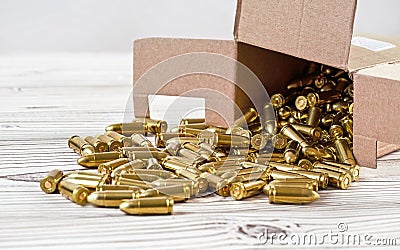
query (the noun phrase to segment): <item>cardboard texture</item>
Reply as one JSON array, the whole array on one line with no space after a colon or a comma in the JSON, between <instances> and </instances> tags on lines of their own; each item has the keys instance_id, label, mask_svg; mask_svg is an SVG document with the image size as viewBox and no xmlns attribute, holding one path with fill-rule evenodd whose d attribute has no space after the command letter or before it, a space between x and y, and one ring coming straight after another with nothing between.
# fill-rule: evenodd
<instances>
[{"instance_id":1,"label":"cardboard texture","mask_svg":"<svg viewBox=\"0 0 400 250\"><path fill-rule=\"evenodd\" d=\"M206 98L206 120L212 124L226 126L245 109L253 105L244 92L231 82L244 81L243 72L234 65L222 63L217 65L213 62L202 61L196 62L197 66L212 66L233 75L231 80L212 75L194 73L172 78L181 72L180 68L189 69L189 65L194 64L190 60L173 68L158 68L159 75L172 77L147 77L148 71L176 56L199 52L216 53L237 60L250 68L261 81L270 96L275 93L285 91L285 86L289 81L302 75L309 61L330 65L348 71L354 81L355 96L353 152L360 165L374 168L378 157L400 148L400 137L397 132L400 121L398 113L400 109L400 39L363 35L359 38L354 35L352 46L353 24L356 5L356 0L325 0L321 1L301 0L270 0L264 1L238 0L234 34L235 41L206 40L198 39L148 38L135 41L134 48L134 94L135 116L149 115L147 95L152 94L201 97ZM368 44L370 38L387 42L392 46L380 47L379 42ZM153 86L158 81L169 83L159 90ZM225 96L211 95L212 91L223 93Z\"/></svg>"}]
</instances>

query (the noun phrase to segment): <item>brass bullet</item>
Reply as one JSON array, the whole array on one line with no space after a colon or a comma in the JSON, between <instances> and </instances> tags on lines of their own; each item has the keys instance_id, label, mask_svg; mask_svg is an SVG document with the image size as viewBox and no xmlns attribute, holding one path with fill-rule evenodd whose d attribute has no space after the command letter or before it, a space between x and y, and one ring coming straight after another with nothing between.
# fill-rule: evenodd
<instances>
[{"instance_id":1,"label":"brass bullet","mask_svg":"<svg viewBox=\"0 0 400 250\"><path fill-rule=\"evenodd\" d=\"M253 108L249 108L244 114L235 120L232 124L233 127L238 127L247 128L249 123L253 122L254 121L258 118L258 112Z\"/></svg>"},{"instance_id":2,"label":"brass bullet","mask_svg":"<svg viewBox=\"0 0 400 250\"><path fill-rule=\"evenodd\" d=\"M352 177L354 177L354 180L357 182L360 176L360 167L359 165L355 165L344 163L340 163L328 161L326 161L323 163L330 165L338 167L342 169L348 170L352 173Z\"/></svg>"},{"instance_id":3,"label":"brass bullet","mask_svg":"<svg viewBox=\"0 0 400 250\"><path fill-rule=\"evenodd\" d=\"M257 180L259 181L254 181L243 183L242 182L232 183L230 189L230 195L236 200L241 200L245 198L251 197L257 194L261 193L263 187L265 186L266 182L262 180Z\"/></svg>"},{"instance_id":4,"label":"brass bullet","mask_svg":"<svg viewBox=\"0 0 400 250\"><path fill-rule=\"evenodd\" d=\"M160 133L164 133L167 131L168 127L167 123L165 121L161 120L157 120L149 118L136 118L135 121L143 122L145 125L147 132L153 133L155 134Z\"/></svg>"},{"instance_id":5,"label":"brass bullet","mask_svg":"<svg viewBox=\"0 0 400 250\"><path fill-rule=\"evenodd\" d=\"M119 158L124 158L123 154L119 152L105 152L101 153L95 153L82 156L77 160L77 163L82 166L89 168L97 168L101 163L105 163Z\"/></svg>"},{"instance_id":6,"label":"brass bullet","mask_svg":"<svg viewBox=\"0 0 400 250\"><path fill-rule=\"evenodd\" d=\"M271 103L267 103L263 108L262 127L265 132L271 136L275 134L276 132L277 124L275 112L274 107Z\"/></svg>"},{"instance_id":7,"label":"brass bullet","mask_svg":"<svg viewBox=\"0 0 400 250\"><path fill-rule=\"evenodd\" d=\"M282 134L293 140L297 141L303 149L304 148L310 146L310 143L305 139L301 133L296 130L289 124L288 124L281 128L281 134Z\"/></svg>"},{"instance_id":8,"label":"brass bullet","mask_svg":"<svg viewBox=\"0 0 400 250\"><path fill-rule=\"evenodd\" d=\"M87 201L93 205L101 207L119 207L119 206L122 202L122 200L131 199L135 196L135 191L131 190L108 190L106 191L96 191L92 193L87 197Z\"/></svg>"},{"instance_id":9,"label":"brass bullet","mask_svg":"<svg viewBox=\"0 0 400 250\"><path fill-rule=\"evenodd\" d=\"M284 152L284 158L287 164L288 163L295 163L297 160L299 156L300 150L300 146L299 142L295 141L296 140L291 140L287 145Z\"/></svg>"},{"instance_id":10,"label":"brass bullet","mask_svg":"<svg viewBox=\"0 0 400 250\"><path fill-rule=\"evenodd\" d=\"M304 178L304 176L293 171L285 171L276 169L271 167L269 170L270 170L270 179L274 180L281 179L298 178Z\"/></svg>"},{"instance_id":11,"label":"brass bullet","mask_svg":"<svg viewBox=\"0 0 400 250\"><path fill-rule=\"evenodd\" d=\"M284 106L278 109L278 114L280 118L281 119L286 120L291 116L292 110L289 106Z\"/></svg>"},{"instance_id":12,"label":"brass bullet","mask_svg":"<svg viewBox=\"0 0 400 250\"><path fill-rule=\"evenodd\" d=\"M204 142L208 143L214 148L229 148L233 147L240 148L249 148L250 146L250 139L242 136L233 135L227 134L223 134L213 133L209 131L204 131L198 135L199 139Z\"/></svg>"},{"instance_id":13,"label":"brass bullet","mask_svg":"<svg viewBox=\"0 0 400 250\"><path fill-rule=\"evenodd\" d=\"M49 194L53 193L57 190L57 186L63 177L63 173L62 170L58 169L52 169L40 182L40 187L42 191Z\"/></svg>"},{"instance_id":14,"label":"brass bullet","mask_svg":"<svg viewBox=\"0 0 400 250\"><path fill-rule=\"evenodd\" d=\"M296 165L285 163L273 162L269 162L268 166L271 167L278 169L276 170L286 171L301 170L305 170L305 169L300 167Z\"/></svg>"},{"instance_id":15,"label":"brass bullet","mask_svg":"<svg viewBox=\"0 0 400 250\"><path fill-rule=\"evenodd\" d=\"M319 199L319 194L316 192L312 190L305 188L301 188L293 186L270 186L268 193L268 195L270 203L277 203L300 204L304 204L313 202Z\"/></svg>"},{"instance_id":16,"label":"brass bullet","mask_svg":"<svg viewBox=\"0 0 400 250\"><path fill-rule=\"evenodd\" d=\"M187 127L187 125L179 125L178 128L178 132L181 134L187 134L196 136L203 131L203 129L191 128Z\"/></svg>"},{"instance_id":17,"label":"brass bullet","mask_svg":"<svg viewBox=\"0 0 400 250\"><path fill-rule=\"evenodd\" d=\"M208 188L208 184L209 185L207 180L199 175L199 174L194 173L186 169L179 169L175 172L178 177L182 177L193 181L198 183L199 191L201 193L205 192Z\"/></svg>"},{"instance_id":18,"label":"brass bullet","mask_svg":"<svg viewBox=\"0 0 400 250\"><path fill-rule=\"evenodd\" d=\"M150 189L145 190L141 192L135 193L135 197L134 198L157 197L162 196L167 196L172 198L175 202L184 201L188 200L191 196L191 191L189 187L184 185L170 185L172 186L157 187Z\"/></svg>"},{"instance_id":19,"label":"brass bullet","mask_svg":"<svg viewBox=\"0 0 400 250\"><path fill-rule=\"evenodd\" d=\"M291 124L291 126L299 132L308 137L313 141L319 141L319 140L321 137L322 133L322 129L319 127L314 127L310 125L304 124Z\"/></svg>"},{"instance_id":20,"label":"brass bullet","mask_svg":"<svg viewBox=\"0 0 400 250\"><path fill-rule=\"evenodd\" d=\"M139 180L135 180L121 177L122 176L117 176L116 178L115 176L114 183L116 185L126 185L138 187L143 189L147 189L151 188L151 183L149 182Z\"/></svg>"},{"instance_id":21,"label":"brass bullet","mask_svg":"<svg viewBox=\"0 0 400 250\"><path fill-rule=\"evenodd\" d=\"M341 189L348 189L349 186L351 182L351 175L347 173L338 172L330 170L317 168L314 167L313 171L316 172L328 174L329 178L329 184Z\"/></svg>"},{"instance_id":22,"label":"brass bullet","mask_svg":"<svg viewBox=\"0 0 400 250\"><path fill-rule=\"evenodd\" d=\"M226 134L228 134L240 136L245 137L250 139L252 135L252 132L249 130L245 129L241 127L233 126L232 126L227 130Z\"/></svg>"},{"instance_id":23,"label":"brass bullet","mask_svg":"<svg viewBox=\"0 0 400 250\"><path fill-rule=\"evenodd\" d=\"M180 124L183 125L197 123L205 123L205 118L183 118L185 119L181 119Z\"/></svg>"},{"instance_id":24,"label":"brass bullet","mask_svg":"<svg viewBox=\"0 0 400 250\"><path fill-rule=\"evenodd\" d=\"M92 145L94 148L96 153L107 152L109 151L109 147L107 143L103 142L97 138L92 136L87 136L83 139L85 139L85 141Z\"/></svg>"},{"instance_id":25,"label":"brass bullet","mask_svg":"<svg viewBox=\"0 0 400 250\"><path fill-rule=\"evenodd\" d=\"M317 180L320 188L325 189L327 188L329 180L329 175L325 173L324 173L309 171L301 170L303 171L297 170L293 170L295 171L290 171L292 172L306 177L312 179Z\"/></svg>"},{"instance_id":26,"label":"brass bullet","mask_svg":"<svg viewBox=\"0 0 400 250\"><path fill-rule=\"evenodd\" d=\"M216 175L206 172L205 172L200 175L200 176L208 180L209 186L212 190L214 192L221 196L228 196L230 195L230 191L229 189L230 187L227 181Z\"/></svg>"},{"instance_id":27,"label":"brass bullet","mask_svg":"<svg viewBox=\"0 0 400 250\"><path fill-rule=\"evenodd\" d=\"M135 192L139 192L143 191L143 189L138 187L126 185L120 185L104 184L105 185L101 185L97 186L96 191L103 191L120 190L131 190Z\"/></svg>"},{"instance_id":28,"label":"brass bullet","mask_svg":"<svg viewBox=\"0 0 400 250\"><path fill-rule=\"evenodd\" d=\"M333 142L335 143L335 147L339 161L339 162L344 163L355 165L356 165L356 160L355 162L354 156L351 150L350 149L348 144L346 140L342 138L338 139L337 139Z\"/></svg>"},{"instance_id":29,"label":"brass bullet","mask_svg":"<svg viewBox=\"0 0 400 250\"><path fill-rule=\"evenodd\" d=\"M61 180L58 184L58 189L59 193L68 199L80 205L85 205L87 202L87 198L90 193L90 191L86 188L80 185L72 183L66 180Z\"/></svg>"},{"instance_id":30,"label":"brass bullet","mask_svg":"<svg viewBox=\"0 0 400 250\"><path fill-rule=\"evenodd\" d=\"M109 147L109 151L117 151L123 146L121 142L117 141L110 137L106 135L98 135L97 138L101 141L105 143L107 143L108 147Z\"/></svg>"},{"instance_id":31,"label":"brass bullet","mask_svg":"<svg viewBox=\"0 0 400 250\"><path fill-rule=\"evenodd\" d=\"M271 138L271 142L274 147L274 148L279 149L284 149L286 147L287 143L287 137L281 134L276 134Z\"/></svg>"},{"instance_id":32,"label":"brass bullet","mask_svg":"<svg viewBox=\"0 0 400 250\"><path fill-rule=\"evenodd\" d=\"M299 160L297 165L305 170L310 171L312 170L313 166L312 162L310 160L306 159L301 159Z\"/></svg>"},{"instance_id":33,"label":"brass bullet","mask_svg":"<svg viewBox=\"0 0 400 250\"><path fill-rule=\"evenodd\" d=\"M159 176L149 174L145 174L129 173L124 173L118 176L122 177L121 178L133 180L137 180L147 182L153 182L158 180L161 179Z\"/></svg>"},{"instance_id":34,"label":"brass bullet","mask_svg":"<svg viewBox=\"0 0 400 250\"><path fill-rule=\"evenodd\" d=\"M251 146L255 149L260 150L266 147L268 141L267 137L263 134L255 134L251 139Z\"/></svg>"},{"instance_id":35,"label":"brass bullet","mask_svg":"<svg viewBox=\"0 0 400 250\"><path fill-rule=\"evenodd\" d=\"M298 109L296 110L302 111L307 109L309 105L307 98L304 96L301 95L297 97L295 101L295 107Z\"/></svg>"},{"instance_id":36,"label":"brass bullet","mask_svg":"<svg viewBox=\"0 0 400 250\"><path fill-rule=\"evenodd\" d=\"M179 179L175 178L177 179L162 179L155 181L151 183L152 187L158 188L159 187L163 187L179 185L185 186L189 188L190 190L191 197L197 197L199 193L199 189L198 182L186 179Z\"/></svg>"},{"instance_id":37,"label":"brass bullet","mask_svg":"<svg viewBox=\"0 0 400 250\"><path fill-rule=\"evenodd\" d=\"M169 154L165 152L157 151L132 151L128 153L128 157L131 161L134 160L138 159L143 160L147 160L151 158L155 158L160 161L161 161L166 158Z\"/></svg>"},{"instance_id":38,"label":"brass bullet","mask_svg":"<svg viewBox=\"0 0 400 250\"><path fill-rule=\"evenodd\" d=\"M184 144L186 142L191 142L195 144L201 143L200 142L199 138L195 137L175 137L170 139L169 138L166 142L166 146L167 145L171 143Z\"/></svg>"},{"instance_id":39,"label":"brass bullet","mask_svg":"<svg viewBox=\"0 0 400 250\"><path fill-rule=\"evenodd\" d=\"M117 167L112 171L110 175L113 179L122 174L127 173L134 173L138 170L144 169L145 167L145 163L141 160L134 160Z\"/></svg>"},{"instance_id":40,"label":"brass bullet","mask_svg":"<svg viewBox=\"0 0 400 250\"><path fill-rule=\"evenodd\" d=\"M309 93L307 96L307 99L310 106L315 106L323 104L330 103L334 101L338 100L341 98L341 94L337 92L335 91L337 90L331 90L333 91L326 92L322 92L316 93L318 92L313 93Z\"/></svg>"},{"instance_id":41,"label":"brass bullet","mask_svg":"<svg viewBox=\"0 0 400 250\"><path fill-rule=\"evenodd\" d=\"M110 137L119 142L124 146L122 147L130 147L132 146L132 142L131 138L118 133L114 131L106 131L105 134Z\"/></svg>"},{"instance_id":42,"label":"brass bullet","mask_svg":"<svg viewBox=\"0 0 400 250\"><path fill-rule=\"evenodd\" d=\"M98 172L102 174L111 174L114 169L120 166L129 162L130 161L126 158L120 158L108 162L99 164L98 168Z\"/></svg>"},{"instance_id":43,"label":"brass bullet","mask_svg":"<svg viewBox=\"0 0 400 250\"><path fill-rule=\"evenodd\" d=\"M194 134L186 133L158 133L160 134L156 134L155 139L155 143L156 147L165 147L166 145L166 141L172 138L179 137L195 137L195 135Z\"/></svg>"},{"instance_id":44,"label":"brass bullet","mask_svg":"<svg viewBox=\"0 0 400 250\"><path fill-rule=\"evenodd\" d=\"M131 173L135 173L139 175L145 174L148 175L154 175L159 177L163 179L165 179L176 178L177 176L173 173L169 171L164 170L150 169L136 169Z\"/></svg>"},{"instance_id":45,"label":"brass bullet","mask_svg":"<svg viewBox=\"0 0 400 250\"><path fill-rule=\"evenodd\" d=\"M348 116L345 117L340 120L340 122L341 124L343 128L344 128L348 135L351 140L353 137L353 120Z\"/></svg>"},{"instance_id":46,"label":"brass bullet","mask_svg":"<svg viewBox=\"0 0 400 250\"><path fill-rule=\"evenodd\" d=\"M281 186L295 187L309 189L318 192L319 188L318 187L318 181L308 178L302 178L304 179L298 178L294 178L296 179L280 179L271 181L268 185L264 186L263 191L264 193L268 195L268 194L270 187Z\"/></svg>"},{"instance_id":47,"label":"brass bullet","mask_svg":"<svg viewBox=\"0 0 400 250\"><path fill-rule=\"evenodd\" d=\"M174 200L170 197L164 196L159 197L153 197L134 199L129 200L125 201L120 204L120 210L128 214L138 215L159 214L171 214L173 210Z\"/></svg>"},{"instance_id":48,"label":"brass bullet","mask_svg":"<svg viewBox=\"0 0 400 250\"><path fill-rule=\"evenodd\" d=\"M281 107L285 104L286 101L284 96L282 94L278 93L273 95L272 95L270 100L272 105L275 109L277 109Z\"/></svg>"},{"instance_id":49,"label":"brass bullet","mask_svg":"<svg viewBox=\"0 0 400 250\"><path fill-rule=\"evenodd\" d=\"M342 173L345 174L349 174L351 177L351 181L355 181L355 177L354 177L352 172L349 170L335 166L327 164L325 164L317 161L313 163L314 169L316 168L318 169L329 170Z\"/></svg>"},{"instance_id":50,"label":"brass bullet","mask_svg":"<svg viewBox=\"0 0 400 250\"><path fill-rule=\"evenodd\" d=\"M105 131L113 131L126 136L130 136L134 133L139 133L145 135L147 135L147 130L144 122L140 121L133 121L135 122L126 123L122 123L112 124L106 127Z\"/></svg>"},{"instance_id":51,"label":"brass bullet","mask_svg":"<svg viewBox=\"0 0 400 250\"><path fill-rule=\"evenodd\" d=\"M144 135L137 133L133 133L131 136L132 144L137 146L144 147L149 147L154 148L154 146Z\"/></svg>"},{"instance_id":52,"label":"brass bullet","mask_svg":"<svg viewBox=\"0 0 400 250\"><path fill-rule=\"evenodd\" d=\"M95 151L94 147L77 135L73 135L69 140L68 143L69 149L70 147L73 151L82 156L90 154L95 153Z\"/></svg>"}]
</instances>

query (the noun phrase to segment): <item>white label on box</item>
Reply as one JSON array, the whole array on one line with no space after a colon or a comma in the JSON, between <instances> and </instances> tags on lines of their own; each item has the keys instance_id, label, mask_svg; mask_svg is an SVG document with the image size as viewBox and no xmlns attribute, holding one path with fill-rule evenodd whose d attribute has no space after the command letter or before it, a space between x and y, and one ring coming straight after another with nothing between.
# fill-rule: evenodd
<instances>
[{"instance_id":1,"label":"white label on box","mask_svg":"<svg viewBox=\"0 0 400 250\"><path fill-rule=\"evenodd\" d=\"M363 37L353 37L351 43L352 45L360 47L376 52L385 50L397 47L393 44L377 40Z\"/></svg>"}]
</instances>

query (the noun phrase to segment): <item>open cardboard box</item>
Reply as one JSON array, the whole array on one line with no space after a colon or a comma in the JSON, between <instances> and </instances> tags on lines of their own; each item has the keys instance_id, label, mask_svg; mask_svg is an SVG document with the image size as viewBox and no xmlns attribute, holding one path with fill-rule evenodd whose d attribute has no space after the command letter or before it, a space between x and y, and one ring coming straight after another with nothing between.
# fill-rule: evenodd
<instances>
[{"instance_id":1,"label":"open cardboard box","mask_svg":"<svg viewBox=\"0 0 400 250\"><path fill-rule=\"evenodd\" d=\"M247 80L245 73L234 64L226 63L218 64L217 68L224 72L229 72L232 78L226 78L211 74L194 73L185 75L186 69L200 69L214 67L216 62L198 59L195 63L189 59L178 64L166 64L154 70L156 65L178 56L196 52L218 54L234 59L251 69L261 81L270 96L275 93L284 91L288 82L303 75L305 70L310 62L316 62L346 70L354 81L354 154L358 163L363 166L376 167L376 158L400 148L400 137L397 131L400 124L400 48L400 39L365 36L353 36L353 26L357 0L326 0L320 1L298 0L275 0L261 1L239 0L235 22L234 41L192 39L150 38L137 40L134 44L134 98L135 116L148 115L148 95L152 94L177 96L182 95L205 98L207 122L217 125L225 125L241 114L240 109L245 109L254 105L245 93L231 82ZM203 91L207 89L220 93L234 102L229 102L225 99ZM153 84L160 81L169 83L159 89ZM155 74L147 74L151 68ZM195 67L189 67L194 63Z\"/></svg>"}]
</instances>

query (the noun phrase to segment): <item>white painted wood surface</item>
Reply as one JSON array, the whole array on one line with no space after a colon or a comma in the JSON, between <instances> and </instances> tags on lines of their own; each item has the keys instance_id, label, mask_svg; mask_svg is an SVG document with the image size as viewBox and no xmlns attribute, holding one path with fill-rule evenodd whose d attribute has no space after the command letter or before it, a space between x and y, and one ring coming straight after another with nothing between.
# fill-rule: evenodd
<instances>
[{"instance_id":1,"label":"white painted wood surface","mask_svg":"<svg viewBox=\"0 0 400 250\"><path fill-rule=\"evenodd\" d=\"M244 201L238 201L213 195L176 204L172 216L128 216L116 209L95 208L90 205L82 207L70 202L59 195L48 195L40 192L39 181L50 169L74 170L82 168L75 163L77 156L68 149L67 140L72 134L94 135L102 132L107 124L122 121L131 89L131 54L53 54L49 55L0 55L0 249L138 249L142 248L163 249L209 249L222 248L232 249L255 248L287 248L292 245L281 245L275 240L274 246L261 244L257 236L266 231L291 235L303 233L314 234L320 237L330 231L338 232L337 223L347 223L349 234L370 234L375 239L397 239L398 249L400 241L400 152L396 152L379 159L378 170L363 169L360 181L352 184L348 191L332 189L322 191L320 200L310 205L299 206L289 205L270 205L266 196L261 195ZM326 241L324 247L333 248L348 247L340 242L335 244ZM321 245L297 245L298 249L321 248ZM351 248L361 248L361 246L350 244Z\"/></svg>"}]
</instances>

